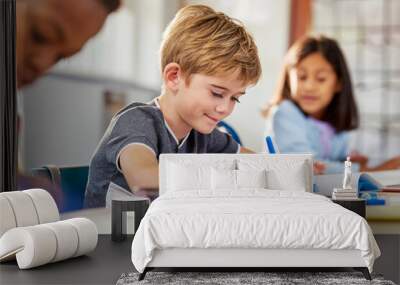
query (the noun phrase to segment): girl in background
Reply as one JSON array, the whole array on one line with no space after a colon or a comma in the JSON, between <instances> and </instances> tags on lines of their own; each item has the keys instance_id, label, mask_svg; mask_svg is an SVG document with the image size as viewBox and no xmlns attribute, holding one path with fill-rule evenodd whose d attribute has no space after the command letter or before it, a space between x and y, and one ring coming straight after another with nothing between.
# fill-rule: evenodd
<instances>
[{"instance_id":1,"label":"girl in background","mask_svg":"<svg viewBox=\"0 0 400 285\"><path fill-rule=\"evenodd\" d=\"M356 129L359 125L359 115L356 104L349 72L343 53L335 40L322 36L307 36L296 42L289 50L286 56L282 73L273 100L263 108L263 116L268 118L267 123L266 134L273 136L279 148L281 153L313 153L315 159L323 162L325 166L324 173L343 173L343 162L348 155L353 162L353 171L369 171L386 170L400 168L400 156L373 167L367 166L368 158L355 152L349 153L349 131Z\"/></svg>"}]
</instances>

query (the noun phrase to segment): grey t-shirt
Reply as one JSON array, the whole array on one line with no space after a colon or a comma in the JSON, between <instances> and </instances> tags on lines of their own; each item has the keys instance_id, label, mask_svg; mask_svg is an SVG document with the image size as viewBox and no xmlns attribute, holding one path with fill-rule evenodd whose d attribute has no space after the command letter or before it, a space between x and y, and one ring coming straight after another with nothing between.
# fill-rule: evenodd
<instances>
[{"instance_id":1,"label":"grey t-shirt","mask_svg":"<svg viewBox=\"0 0 400 285\"><path fill-rule=\"evenodd\" d=\"M154 152L158 161L160 153L234 153L239 152L240 148L238 144L233 140L231 136L216 129L209 134L202 134L192 129L188 136L183 139L182 142L178 142L164 119L162 112L157 105L157 101L155 100L149 103L132 103L120 111L113 117L90 162L89 175L85 196L85 207L104 207L110 181L126 189L130 189L119 167L119 156L123 148L131 144L141 144L147 147Z\"/></svg>"}]
</instances>

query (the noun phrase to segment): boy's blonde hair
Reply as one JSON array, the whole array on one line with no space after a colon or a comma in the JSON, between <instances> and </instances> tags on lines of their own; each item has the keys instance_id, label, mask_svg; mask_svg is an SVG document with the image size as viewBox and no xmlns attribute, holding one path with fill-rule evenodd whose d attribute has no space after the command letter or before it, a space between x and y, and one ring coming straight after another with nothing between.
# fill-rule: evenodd
<instances>
[{"instance_id":1,"label":"boy's blonde hair","mask_svg":"<svg viewBox=\"0 0 400 285\"><path fill-rule=\"evenodd\" d=\"M227 16L224 13L216 12L209 7L202 5L190 5L179 10L175 17L166 29L164 33L160 51L161 55L161 70L163 71L167 64L173 62L180 65L183 74L189 83L190 79L190 75L198 73L211 76L216 75L226 75L239 70L239 78L244 84L248 85L257 83L261 75L261 68L256 45L252 37L240 22Z\"/></svg>"}]
</instances>

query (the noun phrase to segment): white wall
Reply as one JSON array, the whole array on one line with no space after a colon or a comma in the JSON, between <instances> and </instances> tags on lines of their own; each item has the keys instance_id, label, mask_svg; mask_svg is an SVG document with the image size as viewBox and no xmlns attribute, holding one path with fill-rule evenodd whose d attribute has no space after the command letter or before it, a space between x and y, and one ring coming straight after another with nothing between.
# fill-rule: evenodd
<instances>
[{"instance_id":1,"label":"white wall","mask_svg":"<svg viewBox=\"0 0 400 285\"><path fill-rule=\"evenodd\" d=\"M131 36L134 38L135 46L135 65L134 69L136 81L146 86L153 88L160 88L161 84L159 52L159 48L162 37L162 34L166 26L173 17L178 8L179 1L175 0L145 0L125 0L126 4L135 17L135 33Z\"/></svg>"},{"instance_id":2,"label":"white wall","mask_svg":"<svg viewBox=\"0 0 400 285\"><path fill-rule=\"evenodd\" d=\"M48 164L63 165L81 165L88 164L90 156L102 134L103 98L99 95L103 92L101 86L93 86L89 84L72 82L59 79L45 77L26 89L21 94L24 98L24 146L24 167L28 169Z\"/></svg>"},{"instance_id":3,"label":"white wall","mask_svg":"<svg viewBox=\"0 0 400 285\"><path fill-rule=\"evenodd\" d=\"M241 98L241 103L236 108L230 117L226 119L238 132L245 147L247 147L257 152L264 151L263 137L264 133L264 121L260 114L260 110L263 104L271 97L277 81L284 55L287 49L289 24L290 0L284 0L279 1L269 0L204 0L202 1L185 1L191 4L204 4L226 13L230 16L242 21L247 28L252 34L259 49L259 54L263 71L262 77L256 86L248 90L247 94Z\"/></svg>"}]
</instances>

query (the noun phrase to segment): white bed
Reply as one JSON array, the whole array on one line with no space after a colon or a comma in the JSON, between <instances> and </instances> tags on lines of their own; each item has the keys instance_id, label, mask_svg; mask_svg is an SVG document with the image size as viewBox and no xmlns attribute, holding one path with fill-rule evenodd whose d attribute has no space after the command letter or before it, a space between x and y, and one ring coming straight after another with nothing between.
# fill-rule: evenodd
<instances>
[{"instance_id":1,"label":"white bed","mask_svg":"<svg viewBox=\"0 0 400 285\"><path fill-rule=\"evenodd\" d=\"M381 254L366 220L358 215L332 202L326 197L312 193L312 155L224 154L167 154L160 157L160 197L153 202L141 223L135 235L132 246L132 262L143 278L147 270L156 267L348 267L360 268L368 279L375 260Z\"/></svg>"}]
</instances>

